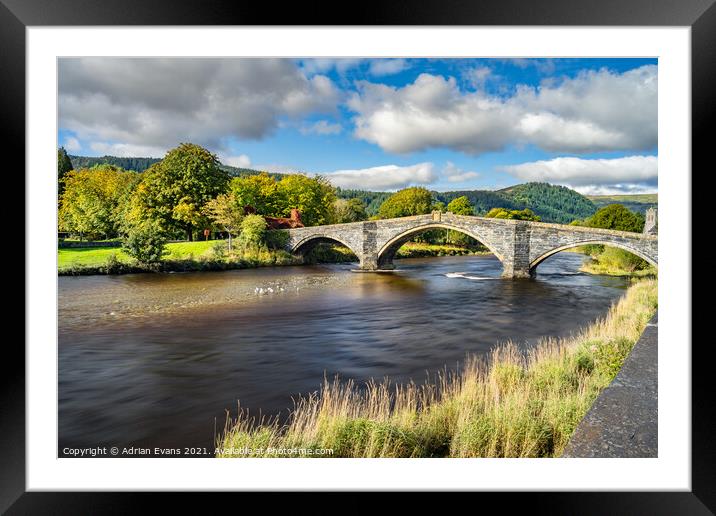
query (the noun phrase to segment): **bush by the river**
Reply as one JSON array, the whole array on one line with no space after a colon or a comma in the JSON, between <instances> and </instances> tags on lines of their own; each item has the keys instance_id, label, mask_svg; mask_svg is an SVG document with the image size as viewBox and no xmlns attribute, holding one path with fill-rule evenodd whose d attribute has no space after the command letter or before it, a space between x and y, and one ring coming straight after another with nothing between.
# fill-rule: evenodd
<instances>
[{"instance_id":1,"label":"bush by the river","mask_svg":"<svg viewBox=\"0 0 716 516\"><path fill-rule=\"evenodd\" d=\"M387 382L371 383L359 389L352 382L325 381L319 395L299 398L287 424L258 422L245 411L229 422L217 443L219 457L272 456L272 449L331 449L331 457L559 457L574 430L600 392L611 382L657 307L657 282L651 278L634 283L619 302L604 317L571 338L544 340L525 354L511 344L495 347L487 361L472 357L457 373L441 375L437 380L423 384L394 385Z\"/></svg>"}]
</instances>

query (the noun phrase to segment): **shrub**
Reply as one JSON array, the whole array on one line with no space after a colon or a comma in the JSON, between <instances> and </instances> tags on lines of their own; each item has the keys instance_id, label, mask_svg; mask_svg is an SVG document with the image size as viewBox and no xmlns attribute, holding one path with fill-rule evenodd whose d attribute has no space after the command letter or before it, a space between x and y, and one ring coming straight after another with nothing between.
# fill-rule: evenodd
<instances>
[{"instance_id":1,"label":"shrub","mask_svg":"<svg viewBox=\"0 0 716 516\"><path fill-rule=\"evenodd\" d=\"M125 252L140 263L146 265L153 265L161 262L164 255L167 254L166 246L167 240L165 234L157 224L147 222L131 227L127 232L122 243L122 247Z\"/></svg>"},{"instance_id":2,"label":"shrub","mask_svg":"<svg viewBox=\"0 0 716 516\"><path fill-rule=\"evenodd\" d=\"M245 216L241 224L241 230L239 238L240 243L244 246L258 245L263 241L267 225L265 220L261 215L251 214Z\"/></svg>"}]
</instances>

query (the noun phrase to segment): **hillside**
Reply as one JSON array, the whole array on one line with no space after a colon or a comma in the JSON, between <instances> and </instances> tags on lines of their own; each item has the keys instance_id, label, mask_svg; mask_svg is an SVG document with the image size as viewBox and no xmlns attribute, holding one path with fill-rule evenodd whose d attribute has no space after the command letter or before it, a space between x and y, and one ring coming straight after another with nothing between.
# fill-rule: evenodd
<instances>
[{"instance_id":1,"label":"hillside","mask_svg":"<svg viewBox=\"0 0 716 516\"><path fill-rule=\"evenodd\" d=\"M69 155L70 159L75 169L84 168L90 168L96 165L103 164L108 164L117 166L127 170L132 170L138 172L143 172L152 165L160 160L160 158L138 157L121 157L113 156L91 157ZM245 168L240 168L222 164L219 166L228 172L233 177L241 177L249 175L253 175L261 173L261 171ZM270 175L277 179L281 178L283 174L277 173L271 173Z\"/></svg>"},{"instance_id":2,"label":"hillside","mask_svg":"<svg viewBox=\"0 0 716 516\"><path fill-rule=\"evenodd\" d=\"M592 215L597 209L594 203L584 196L564 186L557 186L544 183L532 182L513 186L497 192L510 199L517 205L518 209L529 208L537 214L541 216L543 221L565 223L578 219L583 219Z\"/></svg>"},{"instance_id":3,"label":"hillside","mask_svg":"<svg viewBox=\"0 0 716 516\"><path fill-rule=\"evenodd\" d=\"M587 196L598 208L615 203L621 204L632 211L638 212L644 215L648 208L653 207L658 208L658 194L634 194L632 195L611 195Z\"/></svg>"}]
</instances>

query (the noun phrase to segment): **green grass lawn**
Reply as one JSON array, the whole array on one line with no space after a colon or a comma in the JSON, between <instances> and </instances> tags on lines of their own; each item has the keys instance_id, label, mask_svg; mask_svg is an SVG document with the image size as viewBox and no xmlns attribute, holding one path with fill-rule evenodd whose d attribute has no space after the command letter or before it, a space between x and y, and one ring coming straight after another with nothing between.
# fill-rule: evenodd
<instances>
[{"instance_id":1,"label":"green grass lawn","mask_svg":"<svg viewBox=\"0 0 716 516\"><path fill-rule=\"evenodd\" d=\"M119 248L62 248L58 250L58 269L62 269L69 268L73 266L97 266L104 265L108 257L114 253L120 262L128 263L132 263L131 258ZM179 242L167 244L168 255L164 258L168 260L176 260L187 259L191 256L196 257L200 255L219 241L213 240L211 241Z\"/></svg>"}]
</instances>

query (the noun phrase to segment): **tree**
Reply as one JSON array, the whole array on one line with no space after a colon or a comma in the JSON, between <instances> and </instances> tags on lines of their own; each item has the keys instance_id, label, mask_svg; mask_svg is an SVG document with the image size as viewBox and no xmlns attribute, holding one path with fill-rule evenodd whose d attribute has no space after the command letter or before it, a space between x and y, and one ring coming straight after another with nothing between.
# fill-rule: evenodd
<instances>
[{"instance_id":1,"label":"tree","mask_svg":"<svg viewBox=\"0 0 716 516\"><path fill-rule=\"evenodd\" d=\"M63 146L58 149L58 163L57 167L58 179L58 195L62 195L64 188L64 179L67 173L74 169L72 162Z\"/></svg>"},{"instance_id":2,"label":"tree","mask_svg":"<svg viewBox=\"0 0 716 516\"><path fill-rule=\"evenodd\" d=\"M240 207L250 206L254 208L257 213L268 216L273 215L280 211L278 196L277 192L278 188L276 180L265 172L259 174L242 177L232 178L230 185L230 191L236 202Z\"/></svg>"},{"instance_id":3,"label":"tree","mask_svg":"<svg viewBox=\"0 0 716 516\"><path fill-rule=\"evenodd\" d=\"M589 227L609 229L634 232L642 232L644 225L644 216L639 213L633 212L620 204L611 204L601 208L591 217L585 221L585 225Z\"/></svg>"},{"instance_id":4,"label":"tree","mask_svg":"<svg viewBox=\"0 0 716 516\"><path fill-rule=\"evenodd\" d=\"M354 198L350 199L337 199L333 202L332 209L333 209L332 222L337 224L355 222L366 220L367 217L365 204L359 198Z\"/></svg>"},{"instance_id":5,"label":"tree","mask_svg":"<svg viewBox=\"0 0 716 516\"><path fill-rule=\"evenodd\" d=\"M120 228L120 223L118 214L121 201L137 181L137 173L128 172L111 165L102 165L87 169L73 170L65 174L62 182L64 189L60 199L61 203L58 215L60 230L79 233L81 238L86 235L92 238L99 236L110 237L117 235Z\"/></svg>"},{"instance_id":6,"label":"tree","mask_svg":"<svg viewBox=\"0 0 716 516\"><path fill-rule=\"evenodd\" d=\"M295 208L299 210L303 224L307 226L329 224L332 216L332 205L336 198L335 189L328 180L320 176L309 177L301 174L292 174L284 177L277 183L278 216L286 217L290 215L291 209Z\"/></svg>"},{"instance_id":7,"label":"tree","mask_svg":"<svg viewBox=\"0 0 716 516\"><path fill-rule=\"evenodd\" d=\"M640 213L633 212L621 204L610 204L599 209L595 214L584 221L583 226L633 232L639 232L643 231L645 219ZM613 267L631 271L648 267L648 262L637 257L625 250L605 248L605 245L594 244L583 246L583 250L599 262L608 263Z\"/></svg>"},{"instance_id":8,"label":"tree","mask_svg":"<svg viewBox=\"0 0 716 516\"><path fill-rule=\"evenodd\" d=\"M447 206L447 211L454 214L459 215L474 215L474 208L466 196L462 196L456 198L449 202Z\"/></svg>"},{"instance_id":9,"label":"tree","mask_svg":"<svg viewBox=\"0 0 716 516\"><path fill-rule=\"evenodd\" d=\"M457 215L474 215L474 207L466 196L460 196L450 201L447 206L447 211ZM447 243L453 243L463 245L467 245L472 239L466 234L452 230L448 230L446 236Z\"/></svg>"},{"instance_id":10,"label":"tree","mask_svg":"<svg viewBox=\"0 0 716 516\"><path fill-rule=\"evenodd\" d=\"M229 194L222 194L206 203L203 208L203 213L218 226L228 233L228 250L232 251L232 235L237 233L240 229L244 214L243 208L238 204L233 196Z\"/></svg>"},{"instance_id":11,"label":"tree","mask_svg":"<svg viewBox=\"0 0 716 516\"><path fill-rule=\"evenodd\" d=\"M137 187L137 198L132 201L136 205L132 211L135 216L150 217L159 223L164 231L170 232L179 230L184 231L188 240L193 240L193 230L207 222L201 210L208 201L226 191L230 174L220 168L217 157L204 148L194 144L183 143L176 148L169 151L161 161L151 166L144 172L141 187Z\"/></svg>"},{"instance_id":12,"label":"tree","mask_svg":"<svg viewBox=\"0 0 716 516\"><path fill-rule=\"evenodd\" d=\"M166 250L167 237L163 229L158 222L151 220L145 220L128 228L123 240L122 247L125 252L140 263L146 265L154 265L160 262L167 251Z\"/></svg>"},{"instance_id":13,"label":"tree","mask_svg":"<svg viewBox=\"0 0 716 516\"><path fill-rule=\"evenodd\" d=\"M245 216L241 224L240 241L243 246L258 245L263 241L267 226L266 220L262 216L254 214L250 214Z\"/></svg>"},{"instance_id":14,"label":"tree","mask_svg":"<svg viewBox=\"0 0 716 516\"><path fill-rule=\"evenodd\" d=\"M397 192L384 201L379 210L379 214L380 218L392 218L425 214L431 212L432 202L432 195L426 188L420 187L410 187Z\"/></svg>"},{"instance_id":15,"label":"tree","mask_svg":"<svg viewBox=\"0 0 716 516\"><path fill-rule=\"evenodd\" d=\"M484 217L492 218L516 220L539 221L542 219L531 210L527 208L520 210L508 210L510 209L496 207L490 210Z\"/></svg>"}]
</instances>

